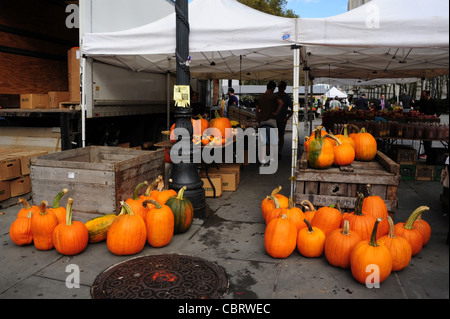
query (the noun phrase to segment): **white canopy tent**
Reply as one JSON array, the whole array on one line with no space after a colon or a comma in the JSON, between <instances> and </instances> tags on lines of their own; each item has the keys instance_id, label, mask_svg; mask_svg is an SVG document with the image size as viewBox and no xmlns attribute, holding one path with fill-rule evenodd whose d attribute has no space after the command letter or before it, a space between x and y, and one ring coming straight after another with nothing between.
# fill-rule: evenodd
<instances>
[{"instance_id":1,"label":"white canopy tent","mask_svg":"<svg viewBox=\"0 0 450 319\"><path fill-rule=\"evenodd\" d=\"M347 94L342 92L335 87L333 87L325 93L325 97L329 98L333 98L337 97L343 99L343 98L347 98L348 95Z\"/></svg>"},{"instance_id":2,"label":"white canopy tent","mask_svg":"<svg viewBox=\"0 0 450 319\"><path fill-rule=\"evenodd\" d=\"M448 73L449 61L449 3L443 0L376 0L341 15L324 19L293 19L277 17L254 10L234 0L196 0L189 4L191 68L192 76L207 79L236 78L277 79L294 76L294 96L298 96L300 64L305 72L305 85L310 78L329 77L367 80L379 78L430 77ZM153 23L129 30L112 33L86 34L82 39L81 48L83 56L141 72L154 72L163 73L176 71L175 47L176 41L176 18L175 13ZM292 175L295 175L298 143L298 117L294 115L293 137ZM291 45L302 45L302 50L292 50ZM299 106L297 102L293 109L297 116ZM294 181L291 190L291 196L294 191Z\"/></svg>"}]
</instances>

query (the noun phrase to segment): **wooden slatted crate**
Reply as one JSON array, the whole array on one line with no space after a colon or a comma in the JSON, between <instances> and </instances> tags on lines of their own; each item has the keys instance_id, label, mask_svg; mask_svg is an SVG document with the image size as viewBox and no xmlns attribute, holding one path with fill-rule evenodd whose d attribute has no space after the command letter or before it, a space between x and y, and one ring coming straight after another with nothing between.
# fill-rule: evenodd
<instances>
[{"instance_id":1,"label":"wooden slatted crate","mask_svg":"<svg viewBox=\"0 0 450 319\"><path fill-rule=\"evenodd\" d=\"M120 209L120 202L132 196L135 186L144 181L152 181L160 175L164 177L164 150L152 151L143 151L113 147L104 147L93 146L89 147L76 149L35 157L31 161L32 200L37 206L43 200L47 200L51 206L54 196L63 189L67 188L70 192L62 198L60 206L65 206L69 197L74 199L73 209L74 215L89 218L95 215L116 214Z\"/></svg>"},{"instance_id":2,"label":"wooden slatted crate","mask_svg":"<svg viewBox=\"0 0 450 319\"><path fill-rule=\"evenodd\" d=\"M333 167L323 170L309 168L307 162L307 155L305 151L299 161L298 169L296 173L296 186L295 203L299 204L304 200L310 201L317 209L321 207L339 203L342 209L347 212L353 211L355 204L357 193L360 192L367 196L367 184L371 185L373 195L378 195L384 200L390 214L394 215L398 204L397 195L397 191L400 180L400 166L384 154L379 151L374 161L368 162L360 162L356 161L350 166L345 168Z\"/></svg>"}]
</instances>

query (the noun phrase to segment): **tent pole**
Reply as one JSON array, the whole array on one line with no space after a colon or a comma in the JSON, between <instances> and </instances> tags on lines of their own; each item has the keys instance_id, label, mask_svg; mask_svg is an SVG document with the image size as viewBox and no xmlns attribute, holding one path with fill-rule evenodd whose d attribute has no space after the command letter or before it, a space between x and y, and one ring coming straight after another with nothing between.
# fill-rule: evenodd
<instances>
[{"instance_id":1,"label":"tent pole","mask_svg":"<svg viewBox=\"0 0 450 319\"><path fill-rule=\"evenodd\" d=\"M86 76L86 70L85 72L86 66L86 57L83 56L81 59L81 78L82 76L81 83L82 87L81 92L81 103L82 131L82 147L83 149L86 145L86 95L85 86L86 80L85 82Z\"/></svg>"},{"instance_id":2,"label":"tent pole","mask_svg":"<svg viewBox=\"0 0 450 319\"><path fill-rule=\"evenodd\" d=\"M292 152L291 175L291 190L290 194L291 198L295 199L295 185L296 187L295 175L297 167L298 150L299 130L299 86L300 64L300 49L301 47L297 45L293 45L291 48L293 51L294 56L293 75L293 113L292 120L293 118L292 141Z\"/></svg>"}]
</instances>

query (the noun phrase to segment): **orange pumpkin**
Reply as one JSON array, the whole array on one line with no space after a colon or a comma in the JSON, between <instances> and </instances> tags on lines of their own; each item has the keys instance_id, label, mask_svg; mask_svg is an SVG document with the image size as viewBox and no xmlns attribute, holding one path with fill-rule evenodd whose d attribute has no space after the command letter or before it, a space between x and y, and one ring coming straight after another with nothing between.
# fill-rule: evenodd
<instances>
[{"instance_id":1,"label":"orange pumpkin","mask_svg":"<svg viewBox=\"0 0 450 319\"><path fill-rule=\"evenodd\" d=\"M421 232L421 233L423 237L423 246L427 245L431 237L431 233L432 233L430 224L429 223L422 219L422 214L418 216L418 217L414 223L413 227Z\"/></svg>"},{"instance_id":2,"label":"orange pumpkin","mask_svg":"<svg viewBox=\"0 0 450 319\"><path fill-rule=\"evenodd\" d=\"M16 245L21 246L28 245L33 241L33 237L31 227L31 219L33 212L31 209L26 217L17 217L11 225L9 230L9 234L11 239Z\"/></svg>"},{"instance_id":3,"label":"orange pumpkin","mask_svg":"<svg viewBox=\"0 0 450 319\"><path fill-rule=\"evenodd\" d=\"M286 258L290 256L293 252L295 250L297 238L297 229L295 225L292 221L288 219L286 215L282 215L281 217L275 218L267 225L264 238L265 249L269 256L276 258Z\"/></svg>"},{"instance_id":4,"label":"orange pumpkin","mask_svg":"<svg viewBox=\"0 0 450 319\"><path fill-rule=\"evenodd\" d=\"M371 234L370 240L364 240L357 244L350 255L350 266L353 277L360 283L365 285L370 284L375 286L386 280L392 271L392 259L391 254L387 247L378 243L376 238L378 225L381 220L379 217L376 221Z\"/></svg>"},{"instance_id":5,"label":"orange pumpkin","mask_svg":"<svg viewBox=\"0 0 450 319\"><path fill-rule=\"evenodd\" d=\"M61 254L67 256L73 256L78 254L85 250L88 244L89 238L89 233L87 228L85 224L79 221L73 221L72 219L73 209L72 211L73 203L73 199L69 198L67 203L66 214L66 219L65 223L61 223L55 227L53 234L53 242L56 250Z\"/></svg>"},{"instance_id":6,"label":"orange pumpkin","mask_svg":"<svg viewBox=\"0 0 450 319\"><path fill-rule=\"evenodd\" d=\"M333 164L337 166L345 166L349 165L353 163L356 155L355 150L349 143L343 143L336 137L332 135L327 135L325 136L335 141L335 146L333 147L334 155L334 162Z\"/></svg>"},{"instance_id":7,"label":"orange pumpkin","mask_svg":"<svg viewBox=\"0 0 450 319\"><path fill-rule=\"evenodd\" d=\"M211 120L209 124L209 128L215 129L219 130L222 139L228 140L232 135L232 127L231 123L229 119L225 117L220 117L220 116L217 110L215 112L215 118Z\"/></svg>"},{"instance_id":8,"label":"orange pumpkin","mask_svg":"<svg viewBox=\"0 0 450 319\"><path fill-rule=\"evenodd\" d=\"M141 216L134 214L130 206L122 200L121 205L121 212L114 221L107 232L107 246L110 252L116 255L123 256L138 254L145 246L147 236L147 232L145 223Z\"/></svg>"},{"instance_id":9,"label":"orange pumpkin","mask_svg":"<svg viewBox=\"0 0 450 319\"><path fill-rule=\"evenodd\" d=\"M306 257L312 258L319 257L323 254L326 237L325 233L318 227L313 227L305 218L304 222L306 223L307 227L302 229L298 232L297 241L297 248L300 254Z\"/></svg>"},{"instance_id":10,"label":"orange pumpkin","mask_svg":"<svg viewBox=\"0 0 450 319\"><path fill-rule=\"evenodd\" d=\"M281 194L279 194L282 189L282 187L280 186L273 190L271 194L264 199L261 204L261 209L264 220L266 220L268 215L272 210L276 208L273 199L275 196L278 200L279 206L279 208L287 208L289 204L289 199L285 196Z\"/></svg>"},{"instance_id":11,"label":"orange pumpkin","mask_svg":"<svg viewBox=\"0 0 450 319\"><path fill-rule=\"evenodd\" d=\"M392 271L399 271L407 267L411 261L412 255L412 250L411 246L406 238L399 236L395 236L394 227L394 223L391 217L389 215L387 219L390 226L389 233L379 239L379 243L385 245L391 253L392 261Z\"/></svg>"},{"instance_id":12,"label":"orange pumpkin","mask_svg":"<svg viewBox=\"0 0 450 319\"><path fill-rule=\"evenodd\" d=\"M380 238L388 233L389 230L388 213L387 207L383 199L380 197L372 194L371 188L371 184L367 184L367 190L368 196L364 198L362 209L365 213L373 216L376 218L382 218L382 220L378 226L377 238Z\"/></svg>"},{"instance_id":13,"label":"orange pumpkin","mask_svg":"<svg viewBox=\"0 0 450 319\"><path fill-rule=\"evenodd\" d=\"M28 215L29 211L32 211L34 215L34 213L39 213L40 211L40 210L39 206L31 205L30 205L26 199L21 197L20 199L19 197L18 204L22 204L22 208L19 211L17 215L17 218L26 218Z\"/></svg>"},{"instance_id":14,"label":"orange pumpkin","mask_svg":"<svg viewBox=\"0 0 450 319\"><path fill-rule=\"evenodd\" d=\"M337 209L333 207L326 207L326 206L318 209L315 214L310 224L314 227L320 228L326 236L332 231L341 227L342 217L341 212Z\"/></svg>"},{"instance_id":15,"label":"orange pumpkin","mask_svg":"<svg viewBox=\"0 0 450 319\"><path fill-rule=\"evenodd\" d=\"M412 256L416 255L420 252L422 248L424 243L422 233L418 229L414 228L414 224L417 218L424 212L429 210L429 207L425 206L421 206L413 212L405 223L401 222L396 224L394 228L395 236L400 236L406 238L410 244L412 249Z\"/></svg>"},{"instance_id":16,"label":"orange pumpkin","mask_svg":"<svg viewBox=\"0 0 450 319\"><path fill-rule=\"evenodd\" d=\"M371 134L366 132L365 128L362 128L361 131L353 136L353 139L355 143L355 150L356 154L355 158L357 161L361 161L365 162L374 160L376 156L377 152L377 142L375 138Z\"/></svg>"},{"instance_id":17,"label":"orange pumpkin","mask_svg":"<svg viewBox=\"0 0 450 319\"><path fill-rule=\"evenodd\" d=\"M321 131L316 128L314 138L310 139L309 142L307 157L308 164L311 168L322 169L326 169L332 166L334 162L334 151L332 142L328 139L321 136Z\"/></svg>"},{"instance_id":18,"label":"orange pumpkin","mask_svg":"<svg viewBox=\"0 0 450 319\"><path fill-rule=\"evenodd\" d=\"M53 232L56 226L59 224L58 219L53 211L47 209L48 202L44 200L40 205L40 212L38 213L32 214L31 221L31 227L33 235L33 241L36 249L41 250L50 250L54 248L53 239Z\"/></svg>"},{"instance_id":19,"label":"orange pumpkin","mask_svg":"<svg viewBox=\"0 0 450 319\"><path fill-rule=\"evenodd\" d=\"M350 232L349 222L345 220L342 228L337 229L333 231L326 237L324 249L325 256L327 260L331 265L345 269L350 268L350 255L353 249L361 240L361 238L359 234L353 231Z\"/></svg>"},{"instance_id":20,"label":"orange pumpkin","mask_svg":"<svg viewBox=\"0 0 450 319\"><path fill-rule=\"evenodd\" d=\"M341 142L342 143L346 143L350 144L355 150L355 143L353 139L349 136L348 131L348 126L346 123L343 128L343 134L340 134L336 135L336 139L337 137Z\"/></svg>"},{"instance_id":21,"label":"orange pumpkin","mask_svg":"<svg viewBox=\"0 0 450 319\"><path fill-rule=\"evenodd\" d=\"M166 246L170 243L172 239L174 234L174 230L175 222L174 215L170 207L166 205L162 205L156 201L152 200L147 200L143 202L144 207L148 202L155 206L149 211L145 222L147 230L147 240L149 244L153 247L158 248Z\"/></svg>"},{"instance_id":22,"label":"orange pumpkin","mask_svg":"<svg viewBox=\"0 0 450 319\"><path fill-rule=\"evenodd\" d=\"M141 216L145 221L146 216L149 210L142 205L142 201L139 196L138 194L140 189L144 187L144 186L148 186L148 182L144 181L136 186L133 192L133 194L131 198L129 198L125 201L130 207L134 214Z\"/></svg>"},{"instance_id":23,"label":"orange pumpkin","mask_svg":"<svg viewBox=\"0 0 450 319\"><path fill-rule=\"evenodd\" d=\"M272 198L272 199L275 204L275 208L267 215L266 226L272 219L281 217L282 215L286 215L288 219L292 221L295 225L298 231L306 226L304 221L305 217L303 212L300 208L294 207L292 198L289 198L289 203L287 208L280 208L278 199L276 197Z\"/></svg>"},{"instance_id":24,"label":"orange pumpkin","mask_svg":"<svg viewBox=\"0 0 450 319\"><path fill-rule=\"evenodd\" d=\"M355 207L354 212L350 213L343 214L343 220L349 220L350 230L357 232L361 237L362 240L369 240L373 229L373 226L377 218L363 211L362 205L364 198L363 194L359 193L355 203ZM378 230L378 224L377 227Z\"/></svg>"},{"instance_id":25,"label":"orange pumpkin","mask_svg":"<svg viewBox=\"0 0 450 319\"><path fill-rule=\"evenodd\" d=\"M305 215L305 219L309 222L311 223L313 218L317 211L311 202L305 200L301 202L301 204L304 208L303 210Z\"/></svg>"}]
</instances>

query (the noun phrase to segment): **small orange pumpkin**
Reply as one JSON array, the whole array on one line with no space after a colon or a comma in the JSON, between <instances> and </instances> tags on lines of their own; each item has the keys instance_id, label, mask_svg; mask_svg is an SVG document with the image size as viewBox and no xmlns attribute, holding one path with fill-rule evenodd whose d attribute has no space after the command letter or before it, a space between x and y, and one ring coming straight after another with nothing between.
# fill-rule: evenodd
<instances>
[{"instance_id":1,"label":"small orange pumpkin","mask_svg":"<svg viewBox=\"0 0 450 319\"><path fill-rule=\"evenodd\" d=\"M19 197L18 204L22 204L22 208L19 211L17 215L17 218L26 218L28 215L29 211L32 211L34 215L34 213L39 213L40 211L40 210L39 206L31 205L28 202L25 198L21 197L20 199Z\"/></svg>"},{"instance_id":2,"label":"small orange pumpkin","mask_svg":"<svg viewBox=\"0 0 450 319\"><path fill-rule=\"evenodd\" d=\"M134 214L141 216L145 221L148 211L149 210L142 205L142 201L139 196L138 194L140 189L144 187L144 186L148 186L148 182L144 181L136 186L133 192L133 196L125 201L130 207Z\"/></svg>"},{"instance_id":3,"label":"small orange pumpkin","mask_svg":"<svg viewBox=\"0 0 450 319\"><path fill-rule=\"evenodd\" d=\"M172 239L174 234L174 230L175 222L174 215L170 207L166 205L162 205L156 201L152 200L147 200L143 202L144 207L149 203L155 206L150 210L145 221L147 232L147 240L149 244L153 247L158 248L166 246L170 243Z\"/></svg>"},{"instance_id":4,"label":"small orange pumpkin","mask_svg":"<svg viewBox=\"0 0 450 319\"><path fill-rule=\"evenodd\" d=\"M333 143L328 138L324 138L321 134L321 130L316 129L314 138L309 138L309 143L307 156L307 160L308 164L311 168L320 169L325 169L329 168L333 165L334 161L334 154Z\"/></svg>"},{"instance_id":5,"label":"small orange pumpkin","mask_svg":"<svg viewBox=\"0 0 450 319\"><path fill-rule=\"evenodd\" d=\"M333 207L329 207L325 206L318 209L315 214L310 224L314 227L320 228L326 236L332 231L340 228L342 220L342 216L341 212L337 209Z\"/></svg>"},{"instance_id":6,"label":"small orange pumpkin","mask_svg":"<svg viewBox=\"0 0 450 319\"><path fill-rule=\"evenodd\" d=\"M388 233L389 229L389 223L387 219L388 213L387 207L383 199L380 197L372 194L371 185L367 184L367 190L368 196L364 198L362 209L365 213L373 216L376 218L382 218L382 220L378 226L377 238L380 238Z\"/></svg>"},{"instance_id":7,"label":"small orange pumpkin","mask_svg":"<svg viewBox=\"0 0 450 319\"><path fill-rule=\"evenodd\" d=\"M410 244L412 249L412 256L416 255L421 251L423 247L423 242L424 244L422 233L418 229L414 228L414 224L417 218L424 212L429 210L429 207L425 206L420 206L413 212L405 223L401 222L396 224L394 228L395 236L400 236L406 238Z\"/></svg>"},{"instance_id":8,"label":"small orange pumpkin","mask_svg":"<svg viewBox=\"0 0 450 319\"><path fill-rule=\"evenodd\" d=\"M265 249L269 256L273 258L286 258L290 256L293 252L295 250L297 238L297 229L294 223L290 220L283 214L281 217L275 218L267 225L264 238Z\"/></svg>"},{"instance_id":9,"label":"small orange pumpkin","mask_svg":"<svg viewBox=\"0 0 450 319\"><path fill-rule=\"evenodd\" d=\"M273 200L275 196L278 200L279 204L279 208L287 208L289 204L289 199L285 196L279 193L282 189L282 187L280 186L273 190L271 194L264 199L261 204L261 209L264 220L268 219L267 218L267 216L274 208L275 210L275 204Z\"/></svg>"},{"instance_id":10,"label":"small orange pumpkin","mask_svg":"<svg viewBox=\"0 0 450 319\"><path fill-rule=\"evenodd\" d=\"M427 245L431 237L431 233L432 233L431 227L429 224L429 223L422 219L422 214L418 216L418 217L414 223L413 227L421 232L421 233L423 237L423 246Z\"/></svg>"},{"instance_id":11,"label":"small orange pumpkin","mask_svg":"<svg viewBox=\"0 0 450 319\"><path fill-rule=\"evenodd\" d=\"M342 228L332 231L327 237L325 241L324 251L326 259L331 265L345 269L350 268L350 256L351 252L356 245L361 241L360 235L354 231L350 232L349 222L345 220Z\"/></svg>"},{"instance_id":12,"label":"small orange pumpkin","mask_svg":"<svg viewBox=\"0 0 450 319\"><path fill-rule=\"evenodd\" d=\"M353 136L353 139L355 143L355 150L356 154L355 158L357 161L361 161L365 162L374 160L376 156L377 152L377 142L375 138L369 133L367 133L365 128L362 128L361 131Z\"/></svg>"},{"instance_id":13,"label":"small orange pumpkin","mask_svg":"<svg viewBox=\"0 0 450 319\"><path fill-rule=\"evenodd\" d=\"M318 227L313 227L305 218L304 222L306 223L307 227L302 229L298 232L297 241L297 248L300 254L306 257L312 258L319 257L323 254L326 237L325 233Z\"/></svg>"},{"instance_id":14,"label":"small orange pumpkin","mask_svg":"<svg viewBox=\"0 0 450 319\"><path fill-rule=\"evenodd\" d=\"M31 229L31 219L33 212L31 209L28 213L27 217L17 217L11 225L9 230L9 234L11 239L16 245L21 246L28 245L33 241L33 237Z\"/></svg>"},{"instance_id":15,"label":"small orange pumpkin","mask_svg":"<svg viewBox=\"0 0 450 319\"><path fill-rule=\"evenodd\" d=\"M311 202L305 200L301 202L301 204L304 208L303 210L305 215L305 219L309 222L311 223L317 211Z\"/></svg>"},{"instance_id":16,"label":"small orange pumpkin","mask_svg":"<svg viewBox=\"0 0 450 319\"><path fill-rule=\"evenodd\" d=\"M355 203L355 207L354 212L343 215L343 220L349 220L350 230L358 233L361 237L362 240L369 240L373 229L373 226L377 218L363 211L362 207L364 198L363 194L359 193ZM378 224L377 229L378 231Z\"/></svg>"},{"instance_id":17,"label":"small orange pumpkin","mask_svg":"<svg viewBox=\"0 0 450 319\"><path fill-rule=\"evenodd\" d=\"M50 250L54 248L53 239L53 232L56 226L59 224L58 219L53 211L47 209L48 202L44 200L40 205L40 212L38 213L32 214L31 221L31 227L33 235L33 241L36 249L41 250Z\"/></svg>"}]
</instances>

